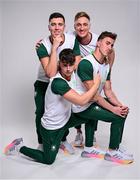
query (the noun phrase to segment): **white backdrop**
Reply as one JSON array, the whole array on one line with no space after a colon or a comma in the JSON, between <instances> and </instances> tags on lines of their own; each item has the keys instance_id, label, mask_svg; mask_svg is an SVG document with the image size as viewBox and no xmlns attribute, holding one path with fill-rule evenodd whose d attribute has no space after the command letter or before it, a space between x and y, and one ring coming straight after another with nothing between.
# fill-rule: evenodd
<instances>
[{"instance_id":1,"label":"white backdrop","mask_svg":"<svg viewBox=\"0 0 140 180\"><path fill-rule=\"evenodd\" d=\"M0 70L1 74L0 81L1 86L0 91L0 112L2 113L1 118L1 135L1 142L2 149L11 139L22 136L25 137L27 144L35 143L37 142L35 130L34 113L35 109L34 102L34 93L33 84L36 79L39 62L35 49L35 43L40 39L48 35L48 18L50 14L56 11L62 13L66 19L66 30L73 30L73 21L75 14L79 11L86 11L90 16L92 25L91 30L98 34L103 31L106 30L114 32L118 34L118 38L115 45L116 56L112 74L113 89L121 100L130 107L130 113L126 125L124 137L129 144L127 144L133 151L139 148L137 142L133 142L137 140L138 132L140 123L139 114L140 87L139 82L140 72L139 74L140 56L139 52L140 50L140 43L139 39L140 33L139 23L140 13L139 15L140 5L139 0L78 0L50 0L39 0L0 0ZM133 143L133 147L131 147L131 143Z\"/></svg>"}]
</instances>

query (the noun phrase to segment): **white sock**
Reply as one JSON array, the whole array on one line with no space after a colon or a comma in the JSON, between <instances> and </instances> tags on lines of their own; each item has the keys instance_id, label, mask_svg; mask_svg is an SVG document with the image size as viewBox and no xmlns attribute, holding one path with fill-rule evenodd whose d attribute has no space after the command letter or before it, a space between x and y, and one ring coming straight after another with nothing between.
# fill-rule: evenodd
<instances>
[{"instance_id":1,"label":"white sock","mask_svg":"<svg viewBox=\"0 0 140 180\"><path fill-rule=\"evenodd\" d=\"M89 153L93 151L93 145L92 147L88 147L84 146L84 151L89 152Z\"/></svg>"}]
</instances>

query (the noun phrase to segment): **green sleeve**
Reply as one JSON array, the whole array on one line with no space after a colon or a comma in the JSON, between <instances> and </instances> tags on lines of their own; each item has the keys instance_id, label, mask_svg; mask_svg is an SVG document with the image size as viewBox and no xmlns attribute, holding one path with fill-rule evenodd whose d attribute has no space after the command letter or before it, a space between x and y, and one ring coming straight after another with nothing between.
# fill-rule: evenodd
<instances>
[{"instance_id":1,"label":"green sleeve","mask_svg":"<svg viewBox=\"0 0 140 180\"><path fill-rule=\"evenodd\" d=\"M107 79L108 80L112 79L111 78L111 68L108 74Z\"/></svg>"},{"instance_id":2,"label":"green sleeve","mask_svg":"<svg viewBox=\"0 0 140 180\"><path fill-rule=\"evenodd\" d=\"M77 39L75 39L75 43L74 46L73 51L76 56L80 55L80 52L79 43Z\"/></svg>"},{"instance_id":3,"label":"green sleeve","mask_svg":"<svg viewBox=\"0 0 140 180\"><path fill-rule=\"evenodd\" d=\"M37 48L36 51L39 58L40 59L45 57L49 57L46 47L42 44L41 43L40 47Z\"/></svg>"},{"instance_id":4,"label":"green sleeve","mask_svg":"<svg viewBox=\"0 0 140 180\"><path fill-rule=\"evenodd\" d=\"M92 65L88 60L84 59L79 63L77 71L78 75L80 78L82 82L89 80L93 80L93 66Z\"/></svg>"},{"instance_id":5,"label":"green sleeve","mask_svg":"<svg viewBox=\"0 0 140 180\"><path fill-rule=\"evenodd\" d=\"M54 94L57 94L62 96L70 90L71 88L66 81L60 78L55 78L52 83L51 85L51 89Z\"/></svg>"}]
</instances>

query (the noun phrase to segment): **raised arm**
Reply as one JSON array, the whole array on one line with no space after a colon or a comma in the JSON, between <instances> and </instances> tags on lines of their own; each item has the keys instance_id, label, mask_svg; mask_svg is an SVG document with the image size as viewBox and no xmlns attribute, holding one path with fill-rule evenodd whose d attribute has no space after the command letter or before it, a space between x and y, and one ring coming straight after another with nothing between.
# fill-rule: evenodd
<instances>
[{"instance_id":1,"label":"raised arm","mask_svg":"<svg viewBox=\"0 0 140 180\"><path fill-rule=\"evenodd\" d=\"M54 37L53 42L50 55L48 53L44 45L42 44L36 49L41 63L46 75L50 78L56 75L57 71L57 65L58 67L57 61L58 63L57 56L57 49L60 44L62 41L62 37L59 36L55 38Z\"/></svg>"}]
</instances>

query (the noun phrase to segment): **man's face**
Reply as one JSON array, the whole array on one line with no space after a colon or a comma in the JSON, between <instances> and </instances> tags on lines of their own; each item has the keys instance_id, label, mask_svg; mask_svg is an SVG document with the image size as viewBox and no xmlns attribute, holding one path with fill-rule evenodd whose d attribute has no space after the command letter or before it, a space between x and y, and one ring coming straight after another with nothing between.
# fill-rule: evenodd
<instances>
[{"instance_id":1,"label":"man's face","mask_svg":"<svg viewBox=\"0 0 140 180\"><path fill-rule=\"evenodd\" d=\"M54 18L50 20L48 27L50 32L52 36L53 38L54 36L54 38L58 36L62 36L64 32L65 26L65 24L63 18Z\"/></svg>"},{"instance_id":2,"label":"man's face","mask_svg":"<svg viewBox=\"0 0 140 180\"><path fill-rule=\"evenodd\" d=\"M77 35L82 38L86 36L87 36L88 32L89 34L90 26L90 21L85 17L82 17L78 18L75 22L74 27Z\"/></svg>"},{"instance_id":3,"label":"man's face","mask_svg":"<svg viewBox=\"0 0 140 180\"><path fill-rule=\"evenodd\" d=\"M99 46L99 51L100 51L102 55L107 56L111 53L115 42L115 40L111 39L113 38L107 37L103 39L98 41L97 44L98 48Z\"/></svg>"},{"instance_id":4,"label":"man's face","mask_svg":"<svg viewBox=\"0 0 140 180\"><path fill-rule=\"evenodd\" d=\"M71 76L73 72L75 67L74 64L72 65L66 63L60 62L59 66L60 64L60 70L61 74L65 79L69 79Z\"/></svg>"}]
</instances>

